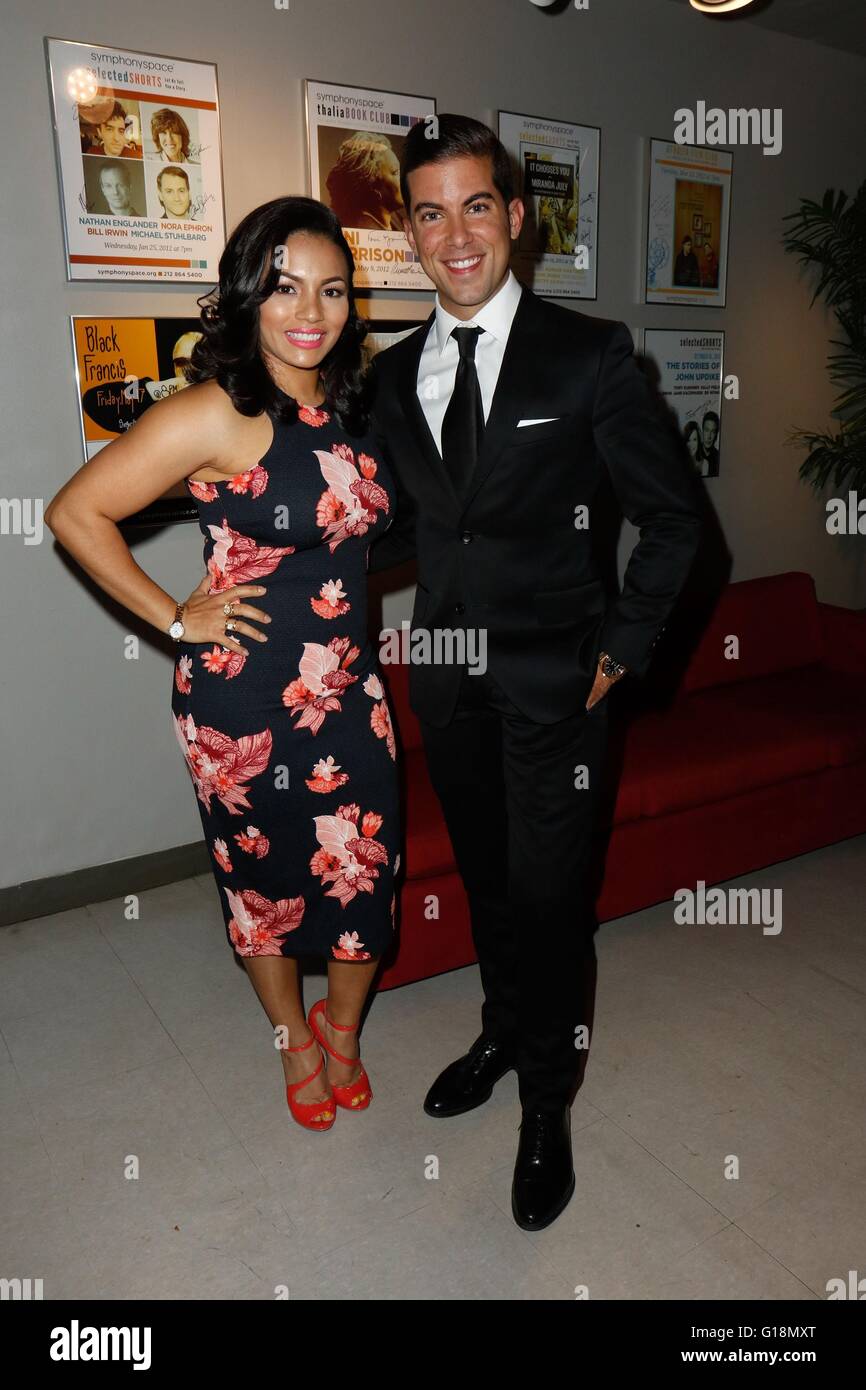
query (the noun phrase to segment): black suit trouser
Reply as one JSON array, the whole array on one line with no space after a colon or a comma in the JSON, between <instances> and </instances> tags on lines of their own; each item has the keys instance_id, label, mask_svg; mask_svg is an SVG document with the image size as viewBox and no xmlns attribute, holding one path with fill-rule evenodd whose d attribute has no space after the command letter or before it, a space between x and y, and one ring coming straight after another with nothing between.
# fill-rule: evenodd
<instances>
[{"instance_id":1,"label":"black suit trouser","mask_svg":"<svg viewBox=\"0 0 866 1390\"><path fill-rule=\"evenodd\" d=\"M586 1041L575 1030L589 1023L595 960L593 938L597 924L589 880L602 769L607 741L607 698L554 724L533 723L512 704L490 673L471 675L464 670L454 718L443 728L420 721L430 776L441 805L468 900L483 989L482 1033L516 1048L520 1100L523 1108L553 1109L570 1101Z\"/></svg>"}]
</instances>

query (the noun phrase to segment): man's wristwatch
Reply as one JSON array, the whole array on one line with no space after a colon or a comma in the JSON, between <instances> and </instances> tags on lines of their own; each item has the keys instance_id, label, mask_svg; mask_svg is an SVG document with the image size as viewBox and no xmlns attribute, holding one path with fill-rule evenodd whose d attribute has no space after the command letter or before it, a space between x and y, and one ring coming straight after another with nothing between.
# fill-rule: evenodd
<instances>
[{"instance_id":1,"label":"man's wristwatch","mask_svg":"<svg viewBox=\"0 0 866 1390\"><path fill-rule=\"evenodd\" d=\"M617 662L607 653L601 652L599 655L599 665L604 676L609 679L616 679L627 672L627 666Z\"/></svg>"},{"instance_id":2,"label":"man's wristwatch","mask_svg":"<svg viewBox=\"0 0 866 1390\"><path fill-rule=\"evenodd\" d=\"M175 618L167 630L169 634L177 643L183 638L185 630L182 620L182 616L185 605L184 603L177 603Z\"/></svg>"}]
</instances>

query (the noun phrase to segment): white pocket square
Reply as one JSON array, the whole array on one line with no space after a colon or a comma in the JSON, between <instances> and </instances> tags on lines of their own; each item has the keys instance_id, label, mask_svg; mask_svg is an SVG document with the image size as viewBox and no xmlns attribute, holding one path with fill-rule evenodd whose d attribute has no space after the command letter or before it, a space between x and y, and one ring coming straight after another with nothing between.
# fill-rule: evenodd
<instances>
[{"instance_id":1,"label":"white pocket square","mask_svg":"<svg viewBox=\"0 0 866 1390\"><path fill-rule=\"evenodd\" d=\"M544 417L542 418L532 418L520 420L517 427L522 427L536 425L544 423L552 422L562 417Z\"/></svg>"}]
</instances>

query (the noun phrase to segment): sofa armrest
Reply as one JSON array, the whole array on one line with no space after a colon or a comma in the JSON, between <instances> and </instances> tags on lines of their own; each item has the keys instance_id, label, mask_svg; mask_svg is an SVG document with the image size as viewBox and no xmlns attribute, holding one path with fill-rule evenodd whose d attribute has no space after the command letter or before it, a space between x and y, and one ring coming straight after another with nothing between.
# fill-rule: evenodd
<instances>
[{"instance_id":1,"label":"sofa armrest","mask_svg":"<svg viewBox=\"0 0 866 1390\"><path fill-rule=\"evenodd\" d=\"M866 676L866 610L855 610L820 602L818 606L825 652L824 663L831 670L846 674Z\"/></svg>"}]
</instances>

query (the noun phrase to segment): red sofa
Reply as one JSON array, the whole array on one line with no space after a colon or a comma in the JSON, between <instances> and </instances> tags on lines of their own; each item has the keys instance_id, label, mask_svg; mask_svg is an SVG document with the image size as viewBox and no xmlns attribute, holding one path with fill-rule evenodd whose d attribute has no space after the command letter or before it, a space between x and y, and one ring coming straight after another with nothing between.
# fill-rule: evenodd
<instances>
[{"instance_id":1,"label":"red sofa","mask_svg":"<svg viewBox=\"0 0 866 1390\"><path fill-rule=\"evenodd\" d=\"M817 602L813 578L803 572L733 583L723 591L676 688L664 707L611 709L606 807L600 826L598 918L601 922L669 898L678 888L719 882L866 831L866 613ZM467 905L437 798L430 784L416 719L407 702L408 668L383 667L402 750L406 825L405 867L395 948L386 959L378 988L390 988L469 964L475 960ZM738 660L725 655L733 636L740 643Z\"/></svg>"}]
</instances>

